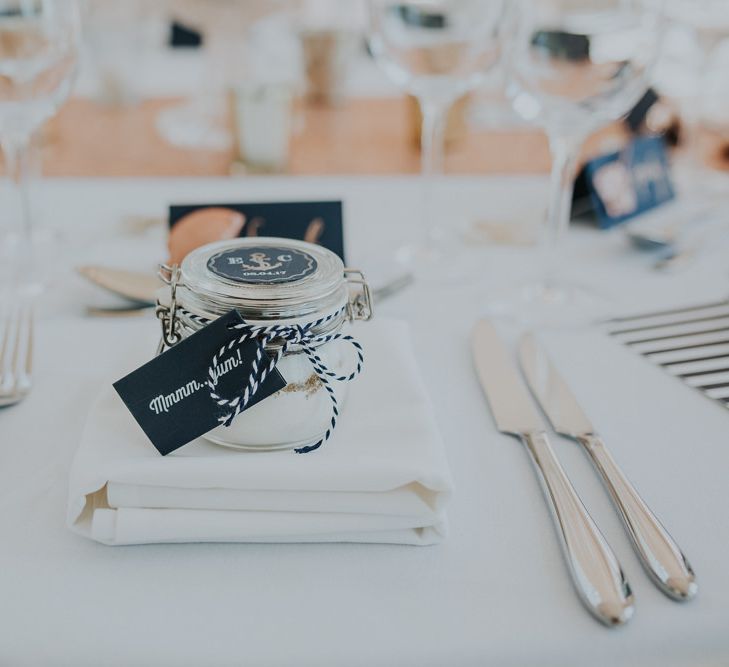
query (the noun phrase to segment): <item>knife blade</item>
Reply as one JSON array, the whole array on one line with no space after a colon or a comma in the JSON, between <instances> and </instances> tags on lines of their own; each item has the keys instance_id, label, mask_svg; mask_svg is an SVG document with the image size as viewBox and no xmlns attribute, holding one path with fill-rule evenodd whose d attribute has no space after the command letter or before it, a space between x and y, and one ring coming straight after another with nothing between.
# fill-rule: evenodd
<instances>
[{"instance_id":1,"label":"knife blade","mask_svg":"<svg viewBox=\"0 0 729 667\"><path fill-rule=\"evenodd\" d=\"M664 593L676 600L687 600L694 596L698 590L693 570L675 541L646 504L612 457L587 415L583 411L570 388L532 333L523 335L519 345L519 358L521 367L533 394L541 406L555 431L579 442L587 452L604 480L614 504L618 510L643 565L653 580Z\"/></svg>"},{"instance_id":2,"label":"knife blade","mask_svg":"<svg viewBox=\"0 0 729 667\"><path fill-rule=\"evenodd\" d=\"M538 473L546 498L549 503L574 585L583 603L594 616L607 625L613 626L625 623L633 614L633 595L616 557L589 515L551 449L545 430L545 425L520 377L514 360L489 320L480 320L475 326L472 336L472 352L477 373L499 430L505 433L517 436L524 442Z\"/></svg>"},{"instance_id":3,"label":"knife blade","mask_svg":"<svg viewBox=\"0 0 729 667\"><path fill-rule=\"evenodd\" d=\"M132 301L142 304L154 305L156 301L156 291L164 285L157 276L152 273L146 273L138 271L132 271L107 267L86 265L77 267L77 272L82 276L93 283L109 291Z\"/></svg>"}]
</instances>

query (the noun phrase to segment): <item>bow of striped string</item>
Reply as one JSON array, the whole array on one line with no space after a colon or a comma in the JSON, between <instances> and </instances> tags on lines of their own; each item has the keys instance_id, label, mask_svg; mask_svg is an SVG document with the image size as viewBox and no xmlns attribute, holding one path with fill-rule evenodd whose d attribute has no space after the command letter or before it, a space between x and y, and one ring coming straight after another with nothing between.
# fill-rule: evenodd
<instances>
[{"instance_id":1,"label":"bow of striped string","mask_svg":"<svg viewBox=\"0 0 729 667\"><path fill-rule=\"evenodd\" d=\"M329 439L335 428L339 414L339 405L332 383L352 381L361 371L364 360L363 348L352 336L340 333L326 334L314 334L315 329L342 316L344 308L334 313L302 326L292 325L255 326L243 323L230 327L240 334L221 347L214 356L208 371L209 378L207 382L211 397L219 407L228 409L218 418L221 424L229 426L238 414L246 408L264 380L276 367L286 352L293 346L299 346L310 362L314 372L327 392L331 402L331 417L324 435L316 443L293 450L298 453L306 453L316 450ZM242 390L231 399L218 395L214 371L221 357L231 352L250 340L255 340L257 344L256 356L251 367L251 371ZM355 367L349 374L340 375L330 370L315 350L319 346L336 340L345 341L353 346L358 360ZM282 344L275 354L269 358L265 353L266 346L276 340Z\"/></svg>"}]
</instances>

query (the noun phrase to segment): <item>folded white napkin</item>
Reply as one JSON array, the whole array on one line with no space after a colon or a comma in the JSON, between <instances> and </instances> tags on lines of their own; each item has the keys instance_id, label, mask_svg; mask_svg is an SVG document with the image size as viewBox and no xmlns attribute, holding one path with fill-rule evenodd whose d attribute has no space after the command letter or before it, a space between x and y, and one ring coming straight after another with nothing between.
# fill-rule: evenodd
<instances>
[{"instance_id":1,"label":"folded white napkin","mask_svg":"<svg viewBox=\"0 0 729 667\"><path fill-rule=\"evenodd\" d=\"M166 457L160 456L109 385L91 411L70 475L68 523L75 532L111 545L165 542L371 542L427 545L439 542L445 535L444 505L451 492L451 481L443 447L415 361L406 323L392 320L377 320L356 326L354 334L363 344L366 356L363 373L350 384L350 392L333 437L317 451L299 455L292 451L246 452L219 447L200 438Z\"/></svg>"}]
</instances>

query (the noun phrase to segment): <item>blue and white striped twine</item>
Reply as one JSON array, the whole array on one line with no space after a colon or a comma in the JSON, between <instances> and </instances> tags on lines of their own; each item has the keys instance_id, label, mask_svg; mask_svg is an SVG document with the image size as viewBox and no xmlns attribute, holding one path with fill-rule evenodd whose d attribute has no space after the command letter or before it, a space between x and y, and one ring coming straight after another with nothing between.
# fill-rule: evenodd
<instances>
[{"instance_id":1,"label":"blue and white striped twine","mask_svg":"<svg viewBox=\"0 0 729 667\"><path fill-rule=\"evenodd\" d=\"M222 425L229 426L238 414L246 408L264 380L274 369L291 346L296 345L300 347L311 363L315 373L328 393L332 406L331 420L324 436L312 445L294 449L298 453L306 453L316 450L329 439L335 428L339 414L339 406L331 381L348 382L360 374L364 361L363 347L352 336L339 333L320 335L313 333L315 329L342 316L346 308L342 308L335 313L311 322L303 326L292 325L255 326L243 323L231 326L231 330L241 331L241 335L222 346L214 356L208 371L210 378L207 382L211 398L221 407L228 406L230 410L218 418ZM244 388L240 394L230 400L217 394L214 370L218 364L219 358L250 340L255 340L257 344L256 356L253 362L251 372ZM349 375L339 375L331 371L316 352L316 346L337 340L346 341L354 347L357 355L356 367ZM281 346L267 364L260 364L264 357L266 346L274 340L281 340ZM209 323L186 312L187 316L202 323Z\"/></svg>"}]
</instances>

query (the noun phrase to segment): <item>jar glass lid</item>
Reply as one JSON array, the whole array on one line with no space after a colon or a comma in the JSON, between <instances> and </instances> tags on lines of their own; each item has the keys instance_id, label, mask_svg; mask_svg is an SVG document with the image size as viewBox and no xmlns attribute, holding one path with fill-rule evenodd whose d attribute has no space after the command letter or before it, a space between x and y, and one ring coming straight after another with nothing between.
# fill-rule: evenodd
<instances>
[{"instance_id":1,"label":"jar glass lid","mask_svg":"<svg viewBox=\"0 0 729 667\"><path fill-rule=\"evenodd\" d=\"M342 260L334 253L320 246L297 240L267 237L251 237L218 242L200 247L188 254L182 262L178 293L181 306L200 316L218 316L236 307L243 316L253 319L271 319L296 318L335 310L346 302L347 290Z\"/></svg>"}]
</instances>

